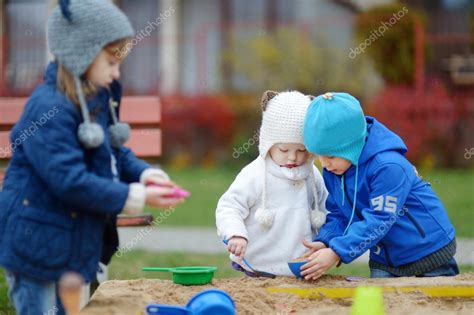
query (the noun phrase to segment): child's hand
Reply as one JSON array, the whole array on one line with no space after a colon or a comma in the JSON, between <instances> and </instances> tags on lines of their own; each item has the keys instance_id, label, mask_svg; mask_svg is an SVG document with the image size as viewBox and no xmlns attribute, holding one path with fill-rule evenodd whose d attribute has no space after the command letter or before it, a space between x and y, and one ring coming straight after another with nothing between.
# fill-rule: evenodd
<instances>
[{"instance_id":1,"label":"child's hand","mask_svg":"<svg viewBox=\"0 0 474 315\"><path fill-rule=\"evenodd\" d=\"M166 184L161 183L160 186L145 186L146 201L145 201L147 205L154 207L164 208L176 206L184 201L184 198L175 198L165 197L173 194L175 187L171 182L167 181L166 180Z\"/></svg>"},{"instance_id":2,"label":"child's hand","mask_svg":"<svg viewBox=\"0 0 474 315\"><path fill-rule=\"evenodd\" d=\"M236 256L243 258L246 250L247 244L248 243L246 239L242 237L234 236L228 241L228 245L227 247L228 251L235 255Z\"/></svg>"},{"instance_id":3,"label":"child's hand","mask_svg":"<svg viewBox=\"0 0 474 315\"><path fill-rule=\"evenodd\" d=\"M145 184L146 186L151 185L165 186L169 186L173 187L177 185L173 182L161 176L157 175L153 175L146 178Z\"/></svg>"},{"instance_id":4,"label":"child's hand","mask_svg":"<svg viewBox=\"0 0 474 315\"><path fill-rule=\"evenodd\" d=\"M320 277L330 268L340 260L339 256L330 248L323 248L312 254L309 258L309 262L302 266L301 269L302 270L301 275L307 280L313 279L314 280Z\"/></svg>"},{"instance_id":5,"label":"child's hand","mask_svg":"<svg viewBox=\"0 0 474 315\"><path fill-rule=\"evenodd\" d=\"M316 252L321 249L326 248L326 246L324 243L320 242L311 242L304 240L303 241L303 245L309 249L310 250L301 256L302 258L306 258L310 256L315 252Z\"/></svg>"}]
</instances>

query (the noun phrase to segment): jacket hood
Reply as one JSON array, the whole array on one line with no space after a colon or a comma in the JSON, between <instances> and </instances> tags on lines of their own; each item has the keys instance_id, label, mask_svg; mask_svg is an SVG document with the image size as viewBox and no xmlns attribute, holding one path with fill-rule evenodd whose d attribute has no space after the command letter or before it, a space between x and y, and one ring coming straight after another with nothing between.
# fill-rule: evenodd
<instances>
[{"instance_id":1,"label":"jacket hood","mask_svg":"<svg viewBox=\"0 0 474 315\"><path fill-rule=\"evenodd\" d=\"M401 138L382 124L372 117L366 116L367 125L368 131L368 136L364 147L359 160L359 165L365 163L377 154L386 151L396 151L404 155L405 155L407 151L407 147Z\"/></svg>"}]
</instances>

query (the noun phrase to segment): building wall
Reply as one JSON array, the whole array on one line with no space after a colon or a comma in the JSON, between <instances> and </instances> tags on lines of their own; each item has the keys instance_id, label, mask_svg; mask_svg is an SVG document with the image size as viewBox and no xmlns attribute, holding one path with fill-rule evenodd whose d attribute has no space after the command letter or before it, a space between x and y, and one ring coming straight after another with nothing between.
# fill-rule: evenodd
<instances>
[{"instance_id":1,"label":"building wall","mask_svg":"<svg viewBox=\"0 0 474 315\"><path fill-rule=\"evenodd\" d=\"M220 73L221 31L220 0L188 0L186 1L181 1L181 8L180 21L179 64L180 82L179 87L181 92L187 94L194 94L211 93L219 91L221 87Z\"/></svg>"},{"instance_id":2,"label":"building wall","mask_svg":"<svg viewBox=\"0 0 474 315\"><path fill-rule=\"evenodd\" d=\"M1 5L3 11L1 25L2 23L2 69L4 81L3 83L4 87L2 94L6 94L21 95L29 92L42 78L44 67L48 59L46 44L46 22L48 14L48 2L44 1L31 1L4 1Z\"/></svg>"},{"instance_id":3,"label":"building wall","mask_svg":"<svg viewBox=\"0 0 474 315\"><path fill-rule=\"evenodd\" d=\"M298 25L307 30L312 34L325 33L329 39L329 44L341 48L349 47L351 38L354 12L330 0L259 0L251 1L231 0L227 1L227 15L223 15L223 2L219 0L117 0L116 2L127 14L137 32L144 31L151 22L158 24L149 34L136 41L131 53L123 65L122 78L126 93L135 95L152 94L170 94L181 93L190 95L216 93L223 89L227 79L222 70L222 54L226 52L225 41L228 36L247 38L257 36L269 28L279 25ZM45 65L53 57L48 54L46 43L46 22L50 9L57 4L57 0L26 0L10 1L0 0L0 8L8 18L2 19L3 26L8 25L8 33L3 28L3 48L8 54L8 64L0 49L0 56L9 86L7 90L0 88L0 96L27 96L35 85L41 81ZM249 88L249 84L245 78L230 75L230 86L242 90ZM167 15L171 7L173 12Z\"/></svg>"}]
</instances>

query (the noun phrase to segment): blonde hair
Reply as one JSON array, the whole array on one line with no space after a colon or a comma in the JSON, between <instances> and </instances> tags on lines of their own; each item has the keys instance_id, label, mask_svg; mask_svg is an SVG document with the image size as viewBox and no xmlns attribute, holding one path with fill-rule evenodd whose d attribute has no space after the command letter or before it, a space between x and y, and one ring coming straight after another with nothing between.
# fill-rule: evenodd
<instances>
[{"instance_id":1,"label":"blonde hair","mask_svg":"<svg viewBox=\"0 0 474 315\"><path fill-rule=\"evenodd\" d=\"M79 105L79 100L77 94L74 78L72 74L65 68L63 64L59 63L58 65L57 82L58 87L71 101L77 105ZM107 53L114 57L118 59L125 59L128 55L128 50L126 49L126 45L131 42L131 38L124 38L110 43L103 48ZM98 88L91 81L87 79L88 73L90 70L90 66L81 77L81 83L83 92L86 99L94 96L97 92ZM122 53L125 51L127 53Z\"/></svg>"}]
</instances>

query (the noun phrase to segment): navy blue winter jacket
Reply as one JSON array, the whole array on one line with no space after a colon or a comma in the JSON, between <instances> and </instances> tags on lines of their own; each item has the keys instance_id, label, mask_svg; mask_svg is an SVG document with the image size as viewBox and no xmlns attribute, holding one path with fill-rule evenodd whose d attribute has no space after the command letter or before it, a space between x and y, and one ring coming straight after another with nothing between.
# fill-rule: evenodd
<instances>
[{"instance_id":1,"label":"navy blue winter jacket","mask_svg":"<svg viewBox=\"0 0 474 315\"><path fill-rule=\"evenodd\" d=\"M112 225L115 232L115 217L123 208L129 193L129 183L138 182L141 174L150 165L138 159L128 148L113 149L110 144L107 129L111 122L108 105L109 97L120 102L121 88L118 82L113 82L109 91L102 88L96 96L87 102L92 117L104 128L106 137L104 144L96 149L87 150L78 141L77 130L82 118L79 107L72 103L56 86L57 63L50 63L45 74L45 82L36 88L29 99L22 115L12 131L11 136L14 152L6 173L3 190L0 194L0 265L14 272L49 281L57 281L64 271L77 271L89 282L95 275L101 255L106 222ZM112 154L117 162L118 176L112 173Z\"/></svg>"}]
</instances>

